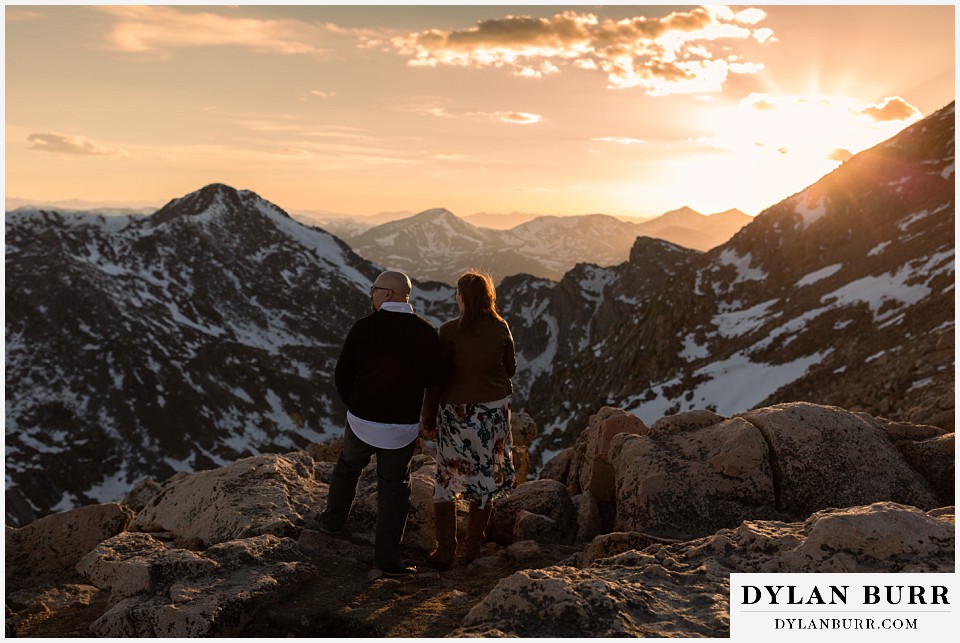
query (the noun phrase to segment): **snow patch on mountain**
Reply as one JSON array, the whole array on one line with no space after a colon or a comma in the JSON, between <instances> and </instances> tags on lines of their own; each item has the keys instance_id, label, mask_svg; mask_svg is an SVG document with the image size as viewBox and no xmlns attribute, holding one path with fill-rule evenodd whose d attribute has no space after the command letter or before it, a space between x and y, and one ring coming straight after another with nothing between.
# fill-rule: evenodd
<instances>
[{"instance_id":1,"label":"snow patch on mountain","mask_svg":"<svg viewBox=\"0 0 960 643\"><path fill-rule=\"evenodd\" d=\"M731 285L735 285L741 283L749 281L761 281L767 278L767 273L760 268L755 268L752 266L753 260L751 252L741 256L736 249L731 247L723 250L718 257L718 264L725 266L733 266L736 270L736 277Z\"/></svg>"},{"instance_id":2,"label":"snow patch on mountain","mask_svg":"<svg viewBox=\"0 0 960 643\"><path fill-rule=\"evenodd\" d=\"M704 380L691 389L685 390L680 398L669 390L683 385L677 378L651 387L651 395L635 396L625 401L625 409L639 417L649 425L665 415L702 408L710 408L719 414L728 417L754 407L783 386L795 381L806 374L811 365L821 362L833 349L829 349L782 364L753 363L745 351L738 352L725 359L711 363L698 369L693 375Z\"/></svg>"},{"instance_id":3,"label":"snow patch on mountain","mask_svg":"<svg viewBox=\"0 0 960 643\"><path fill-rule=\"evenodd\" d=\"M727 339L741 336L760 327L771 317L770 311L773 306L778 303L779 299L772 299L742 310L740 308L743 304L738 301L726 306L721 304L721 311L713 317L712 322L720 336ZM782 313L777 312L772 318L779 317Z\"/></svg>"},{"instance_id":4,"label":"snow patch on mountain","mask_svg":"<svg viewBox=\"0 0 960 643\"><path fill-rule=\"evenodd\" d=\"M813 224L825 216L828 212L826 200L822 197L814 199L805 191L796 197L795 202L795 211L799 216L804 228L808 228Z\"/></svg>"},{"instance_id":5,"label":"snow patch on mountain","mask_svg":"<svg viewBox=\"0 0 960 643\"><path fill-rule=\"evenodd\" d=\"M955 247L935 254L923 261L912 262L903 266L896 271L874 276L869 276L853 281L822 297L820 301L836 306L844 306L860 302L868 304L876 322L880 323L887 322L904 307L915 304L930 295L932 289L928 284L937 276L955 270Z\"/></svg>"},{"instance_id":6,"label":"snow patch on mountain","mask_svg":"<svg viewBox=\"0 0 960 643\"><path fill-rule=\"evenodd\" d=\"M805 276L796 282L795 287L799 288L811 285L829 277L840 271L843 267L843 263L837 263L817 270Z\"/></svg>"}]
</instances>

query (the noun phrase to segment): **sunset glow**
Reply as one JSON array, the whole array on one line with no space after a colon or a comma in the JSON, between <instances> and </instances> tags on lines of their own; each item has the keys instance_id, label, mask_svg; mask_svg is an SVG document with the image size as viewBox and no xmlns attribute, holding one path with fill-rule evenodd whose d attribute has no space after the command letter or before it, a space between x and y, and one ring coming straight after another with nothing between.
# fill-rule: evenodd
<instances>
[{"instance_id":1,"label":"sunset glow","mask_svg":"<svg viewBox=\"0 0 960 643\"><path fill-rule=\"evenodd\" d=\"M954 100L954 5L910 6L641 6L377 5L57 6L5 5L6 61L6 207L78 199L93 205L157 205L216 181L254 191L290 211L330 211L359 214L444 207L462 216L482 211L652 216L687 205L707 214L737 207L753 215L807 186L855 154L878 143Z\"/></svg>"}]
</instances>

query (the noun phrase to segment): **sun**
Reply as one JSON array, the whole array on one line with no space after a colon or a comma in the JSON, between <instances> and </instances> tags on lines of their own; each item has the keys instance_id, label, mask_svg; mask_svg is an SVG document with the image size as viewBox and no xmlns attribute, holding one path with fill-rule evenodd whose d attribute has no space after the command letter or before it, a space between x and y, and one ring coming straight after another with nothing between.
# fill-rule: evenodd
<instances>
[{"instance_id":1,"label":"sun","mask_svg":"<svg viewBox=\"0 0 960 643\"><path fill-rule=\"evenodd\" d=\"M889 98L879 104L859 104L849 98L820 95L795 96L764 94L753 94L737 103L724 106L706 106L698 118L700 136L687 142L686 152L675 159L671 172L663 178L670 182L674 176L696 177L694 190L687 183L688 205L702 211L713 212L732 207L754 214L803 189L834 169L851 156L886 140L923 116L921 112L897 98Z\"/></svg>"},{"instance_id":2,"label":"sun","mask_svg":"<svg viewBox=\"0 0 960 643\"><path fill-rule=\"evenodd\" d=\"M832 158L837 150L844 149L854 154L880 143L922 117L920 112L897 97L886 98L882 104L858 104L851 98L822 95L790 95L752 94L735 105L717 110L712 119L719 143L729 149L744 152L760 150L776 150L779 154L813 162Z\"/></svg>"}]
</instances>

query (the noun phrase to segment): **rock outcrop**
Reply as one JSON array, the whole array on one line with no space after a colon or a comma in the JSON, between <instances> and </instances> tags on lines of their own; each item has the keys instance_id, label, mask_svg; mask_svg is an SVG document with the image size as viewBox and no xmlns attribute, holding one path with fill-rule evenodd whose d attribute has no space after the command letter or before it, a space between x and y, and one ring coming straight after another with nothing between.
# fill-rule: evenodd
<instances>
[{"instance_id":1,"label":"rock outcrop","mask_svg":"<svg viewBox=\"0 0 960 643\"><path fill-rule=\"evenodd\" d=\"M102 543L81 561L79 569L99 587L110 592L112 605L91 627L92 633L102 637L171 637L232 636L240 634L258 608L276 602L297 588L299 581L316 573L293 539L268 535L239 539L215 545L198 554L187 550L171 548L148 534L127 532Z\"/></svg>"},{"instance_id":2,"label":"rock outcrop","mask_svg":"<svg viewBox=\"0 0 960 643\"><path fill-rule=\"evenodd\" d=\"M313 460L302 451L284 455L268 455L245 458L225 467L188 474L177 474L165 483L157 494L133 520L130 530L143 531L169 531L184 539L197 539L207 546L231 540L265 534L288 536L300 530L303 524L315 522L326 495L326 485L315 478Z\"/></svg>"},{"instance_id":3,"label":"rock outcrop","mask_svg":"<svg viewBox=\"0 0 960 643\"><path fill-rule=\"evenodd\" d=\"M134 512L116 503L83 507L39 519L21 528L7 526L5 544L5 580L7 588L24 587L27 578L51 574L71 573L82 557L101 542L125 530L133 517Z\"/></svg>"},{"instance_id":4,"label":"rock outcrop","mask_svg":"<svg viewBox=\"0 0 960 643\"><path fill-rule=\"evenodd\" d=\"M648 428L619 409L602 409L590 419L590 428L583 432L576 445L554 460L558 463L545 469L542 475L562 482L572 494L590 490L601 512L614 512L614 524L602 531L635 531L668 538L695 538L753 519L797 520L822 509L892 501L928 509L948 504L945 489L953 486L953 470L943 462L952 448L954 438L933 427L918 427L911 432L904 423L894 425L901 439L895 443L886 423L864 414L805 403L774 405L727 419L709 411L692 411L662 418ZM615 420L625 432L600 439L600 429ZM596 480L615 479L615 498L608 497ZM921 462L919 453L940 453L939 466ZM910 434L927 438L920 442L910 439ZM927 437L936 430L941 435Z\"/></svg>"},{"instance_id":5,"label":"rock outcrop","mask_svg":"<svg viewBox=\"0 0 960 643\"><path fill-rule=\"evenodd\" d=\"M641 534L608 541L623 546L623 554L612 549L610 557L587 561L587 566L559 566L519 572L501 581L488 596L469 612L462 627L452 636L507 637L729 637L728 597L730 572L954 572L955 530L953 513L935 515L894 503L877 504L818 512L802 523L761 522L747 521L735 529L726 529L706 538L674 544L652 544L637 550L646 540Z\"/></svg>"}]
</instances>

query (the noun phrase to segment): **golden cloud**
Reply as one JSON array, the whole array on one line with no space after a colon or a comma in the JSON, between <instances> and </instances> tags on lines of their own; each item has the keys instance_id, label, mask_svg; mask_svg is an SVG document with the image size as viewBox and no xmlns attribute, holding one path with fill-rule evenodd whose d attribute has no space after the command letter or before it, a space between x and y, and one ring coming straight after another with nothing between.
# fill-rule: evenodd
<instances>
[{"instance_id":1,"label":"golden cloud","mask_svg":"<svg viewBox=\"0 0 960 643\"><path fill-rule=\"evenodd\" d=\"M609 136L605 137L596 137L591 140L599 142L605 142L623 145L630 145L643 143L646 142L642 139L627 137L622 137Z\"/></svg>"},{"instance_id":2,"label":"golden cloud","mask_svg":"<svg viewBox=\"0 0 960 643\"><path fill-rule=\"evenodd\" d=\"M895 121L907 121L919 119L922 115L919 109L911 105L899 97L888 97L881 105L871 104L856 110L856 114L864 116L878 122Z\"/></svg>"},{"instance_id":3,"label":"golden cloud","mask_svg":"<svg viewBox=\"0 0 960 643\"><path fill-rule=\"evenodd\" d=\"M542 117L537 114L522 112L494 112L492 113L480 113L479 115L488 117L508 123L519 124L533 124L541 121Z\"/></svg>"},{"instance_id":4,"label":"golden cloud","mask_svg":"<svg viewBox=\"0 0 960 643\"><path fill-rule=\"evenodd\" d=\"M509 15L504 18L480 21L474 28L449 31L429 30L394 38L391 44L402 54L410 57L409 64L424 66L500 67L516 75L538 77L560 71L562 65L605 72L611 88L638 87L653 95L720 91L729 74L752 74L762 69L762 64L742 60L736 55L720 55L716 49L732 40L753 40L760 43L774 41L770 28L756 26L767 16L761 9L748 9L735 13L726 6L702 7L653 18L642 16L620 20L600 19L592 14L565 11L548 18Z\"/></svg>"},{"instance_id":5,"label":"golden cloud","mask_svg":"<svg viewBox=\"0 0 960 643\"><path fill-rule=\"evenodd\" d=\"M452 119L466 119L493 120L513 124L534 124L543 120L541 115L527 112L515 111L474 111L457 113L450 111L444 107L428 104L421 104L409 107L404 110L420 115Z\"/></svg>"},{"instance_id":6,"label":"golden cloud","mask_svg":"<svg viewBox=\"0 0 960 643\"><path fill-rule=\"evenodd\" d=\"M29 149L65 154L78 155L119 156L124 155L121 150L102 146L82 137L65 135L54 133L33 133L26 138L30 144Z\"/></svg>"},{"instance_id":7,"label":"golden cloud","mask_svg":"<svg viewBox=\"0 0 960 643\"><path fill-rule=\"evenodd\" d=\"M920 110L899 97L888 97L881 104L870 103L863 105L857 105L852 98L820 95L780 95L753 93L741 101L743 105L758 112L768 112L789 109L819 110L824 113L843 114L845 118L853 118L875 123L895 121L917 121L923 116Z\"/></svg>"},{"instance_id":8,"label":"golden cloud","mask_svg":"<svg viewBox=\"0 0 960 643\"><path fill-rule=\"evenodd\" d=\"M136 53L165 54L172 48L233 45L282 54L316 54L325 51L315 44L326 34L332 32L328 25L315 26L292 20L267 20L230 16L207 12L193 12L167 6L99 6L98 10L112 15L117 21L107 39L106 46L115 50Z\"/></svg>"},{"instance_id":9,"label":"golden cloud","mask_svg":"<svg viewBox=\"0 0 960 643\"><path fill-rule=\"evenodd\" d=\"M848 161L853 155L850 151L844 148L836 148L827 155L827 159L830 160L840 161L842 163Z\"/></svg>"}]
</instances>

